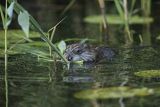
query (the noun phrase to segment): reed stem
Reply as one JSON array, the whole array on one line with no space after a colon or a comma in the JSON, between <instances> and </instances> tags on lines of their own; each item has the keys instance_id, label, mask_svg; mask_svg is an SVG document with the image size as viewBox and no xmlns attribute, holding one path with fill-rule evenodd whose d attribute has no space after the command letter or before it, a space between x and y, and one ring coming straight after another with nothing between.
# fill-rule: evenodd
<instances>
[{"instance_id":1,"label":"reed stem","mask_svg":"<svg viewBox=\"0 0 160 107\"><path fill-rule=\"evenodd\" d=\"M103 24L103 27L105 36L104 40L105 38L107 43L109 38L108 29L108 25L105 11L105 1L103 0L98 0L101 12Z\"/></svg>"},{"instance_id":2,"label":"reed stem","mask_svg":"<svg viewBox=\"0 0 160 107\"><path fill-rule=\"evenodd\" d=\"M6 100L6 107L8 107L8 71L7 73L8 69L8 65L7 67L8 62L8 58L7 49L7 29L5 29L5 88L6 92L5 90L6 98L5 96Z\"/></svg>"},{"instance_id":3,"label":"reed stem","mask_svg":"<svg viewBox=\"0 0 160 107\"><path fill-rule=\"evenodd\" d=\"M5 48L4 52L5 56L5 97L6 103L5 101L6 105L4 106L8 107L8 71L7 73L8 69L8 64L7 66L8 62L8 58L7 47L8 49L7 42L7 30L8 32L7 19L8 19L7 16L7 6L8 8L7 4L7 0L6 0L5 5L5 17L4 26L5 40Z\"/></svg>"},{"instance_id":4,"label":"reed stem","mask_svg":"<svg viewBox=\"0 0 160 107\"><path fill-rule=\"evenodd\" d=\"M132 39L129 26L129 17L128 12L128 8L127 4L128 6L127 0L123 0L124 13L125 27L125 31L128 37L127 38L127 43L131 42L131 44L133 40Z\"/></svg>"}]
</instances>

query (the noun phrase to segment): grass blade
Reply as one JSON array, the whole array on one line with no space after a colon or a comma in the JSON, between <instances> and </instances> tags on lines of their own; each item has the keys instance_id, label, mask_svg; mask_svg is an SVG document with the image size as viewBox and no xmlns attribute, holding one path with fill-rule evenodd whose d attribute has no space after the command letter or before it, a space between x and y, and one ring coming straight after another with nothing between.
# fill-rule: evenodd
<instances>
[{"instance_id":1,"label":"grass blade","mask_svg":"<svg viewBox=\"0 0 160 107\"><path fill-rule=\"evenodd\" d=\"M0 6L0 12L2 20L3 28L5 24L5 20L4 16L1 5Z\"/></svg>"},{"instance_id":2,"label":"grass blade","mask_svg":"<svg viewBox=\"0 0 160 107\"><path fill-rule=\"evenodd\" d=\"M119 0L114 0L117 10L122 19L124 19L124 12L121 6L121 4Z\"/></svg>"},{"instance_id":3,"label":"grass blade","mask_svg":"<svg viewBox=\"0 0 160 107\"><path fill-rule=\"evenodd\" d=\"M74 4L76 1L77 0L71 0L69 4L67 6L63 11L61 14L62 15L68 11Z\"/></svg>"},{"instance_id":4,"label":"grass blade","mask_svg":"<svg viewBox=\"0 0 160 107\"><path fill-rule=\"evenodd\" d=\"M133 11L136 1L137 0L131 0L131 7L129 12L129 14L130 12L129 17L132 15Z\"/></svg>"}]
</instances>

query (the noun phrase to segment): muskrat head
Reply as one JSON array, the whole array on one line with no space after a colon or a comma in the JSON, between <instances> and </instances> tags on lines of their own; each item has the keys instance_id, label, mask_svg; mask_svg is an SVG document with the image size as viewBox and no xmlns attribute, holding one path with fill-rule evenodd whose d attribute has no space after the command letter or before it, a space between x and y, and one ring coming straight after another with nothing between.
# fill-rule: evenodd
<instances>
[{"instance_id":1,"label":"muskrat head","mask_svg":"<svg viewBox=\"0 0 160 107\"><path fill-rule=\"evenodd\" d=\"M94 49L91 49L88 45L79 43L74 44L68 45L64 53L65 56L67 60L72 62L77 61L91 62L95 61L96 55L96 53Z\"/></svg>"}]
</instances>

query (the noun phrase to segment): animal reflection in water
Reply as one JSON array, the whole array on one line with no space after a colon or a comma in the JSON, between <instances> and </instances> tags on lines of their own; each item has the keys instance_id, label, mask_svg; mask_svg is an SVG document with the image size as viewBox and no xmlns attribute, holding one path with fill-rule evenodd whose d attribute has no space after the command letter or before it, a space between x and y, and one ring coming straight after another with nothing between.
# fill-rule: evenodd
<instances>
[{"instance_id":1,"label":"animal reflection in water","mask_svg":"<svg viewBox=\"0 0 160 107\"><path fill-rule=\"evenodd\" d=\"M70 83L79 82L77 83L86 82L95 82L95 79L90 75L86 76L78 74L78 76L76 72L80 71L78 70L86 71L84 70L89 70L90 67L91 69L94 65L93 62L98 62L102 60L102 59L111 60L114 56L115 55L114 51L110 48L105 46L95 47L90 46L86 44L76 43L74 44L68 45L64 53L64 55L68 61L72 62L77 61L82 61L87 63L82 64L84 65L80 67L79 65L74 64L70 65L70 72L67 72L70 74L67 74L67 75L63 77L63 81L66 82L72 82Z\"/></svg>"}]
</instances>

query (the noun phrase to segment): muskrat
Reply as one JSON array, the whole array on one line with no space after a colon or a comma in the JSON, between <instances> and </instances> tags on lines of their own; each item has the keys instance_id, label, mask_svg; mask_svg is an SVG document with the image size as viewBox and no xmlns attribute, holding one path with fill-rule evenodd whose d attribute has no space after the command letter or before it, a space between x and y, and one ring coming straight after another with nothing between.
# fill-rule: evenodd
<instances>
[{"instance_id":1,"label":"muskrat","mask_svg":"<svg viewBox=\"0 0 160 107\"><path fill-rule=\"evenodd\" d=\"M74 62L75 61L93 62L97 62L103 59L111 60L115 54L115 52L110 48L106 46L104 46L94 47L87 44L81 43L76 43L74 44L68 45L64 52L64 55L68 61Z\"/></svg>"}]
</instances>

